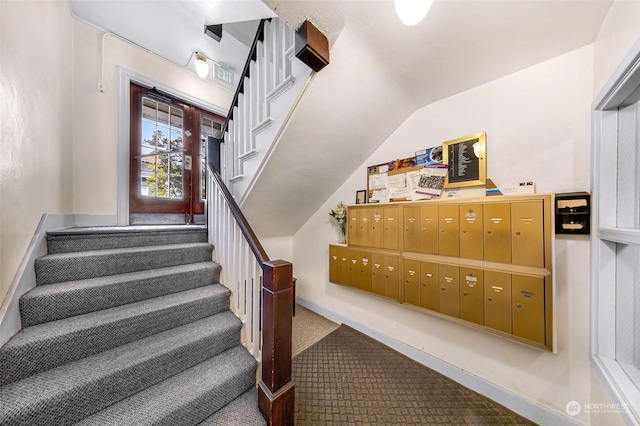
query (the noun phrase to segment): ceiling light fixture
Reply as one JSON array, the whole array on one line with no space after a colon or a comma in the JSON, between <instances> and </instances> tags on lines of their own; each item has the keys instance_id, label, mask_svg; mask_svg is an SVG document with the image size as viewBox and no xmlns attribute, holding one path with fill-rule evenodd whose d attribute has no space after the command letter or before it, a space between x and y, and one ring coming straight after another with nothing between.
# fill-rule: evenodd
<instances>
[{"instance_id":1,"label":"ceiling light fixture","mask_svg":"<svg viewBox=\"0 0 640 426\"><path fill-rule=\"evenodd\" d=\"M433 3L433 0L395 0L395 8L398 16L403 23L408 26L412 26L420 22L427 14Z\"/></svg>"},{"instance_id":2,"label":"ceiling light fixture","mask_svg":"<svg viewBox=\"0 0 640 426\"><path fill-rule=\"evenodd\" d=\"M194 54L196 55L195 64L196 71L199 77L202 78L206 78L209 70L209 66L207 62L207 58L204 54L197 52Z\"/></svg>"}]
</instances>

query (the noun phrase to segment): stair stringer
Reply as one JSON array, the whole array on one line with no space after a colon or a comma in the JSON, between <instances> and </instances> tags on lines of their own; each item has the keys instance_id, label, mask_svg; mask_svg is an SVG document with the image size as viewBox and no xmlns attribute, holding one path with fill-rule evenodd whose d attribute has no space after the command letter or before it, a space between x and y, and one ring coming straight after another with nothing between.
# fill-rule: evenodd
<instances>
[{"instance_id":1,"label":"stair stringer","mask_svg":"<svg viewBox=\"0 0 640 426\"><path fill-rule=\"evenodd\" d=\"M247 196L268 161L270 154L275 147L280 136L285 129L299 101L316 73L299 60L295 59L292 62L292 82L289 88L285 87L268 95L269 111L268 119L259 124L252 129L252 136L255 141L255 153L250 157L241 161L241 177L229 177L231 191L240 206ZM229 153L225 152L226 162L231 160L227 157Z\"/></svg>"}]
</instances>

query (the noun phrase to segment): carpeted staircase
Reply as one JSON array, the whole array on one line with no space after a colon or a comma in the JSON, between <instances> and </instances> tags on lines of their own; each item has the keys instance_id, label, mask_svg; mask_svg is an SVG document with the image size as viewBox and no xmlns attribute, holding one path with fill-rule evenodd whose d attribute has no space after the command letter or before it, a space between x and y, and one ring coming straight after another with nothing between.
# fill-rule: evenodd
<instances>
[{"instance_id":1,"label":"carpeted staircase","mask_svg":"<svg viewBox=\"0 0 640 426\"><path fill-rule=\"evenodd\" d=\"M35 262L37 286L20 299L23 329L0 349L0 425L46 426L75 424L88 425L170 425L265 424L258 411L255 386L257 362L240 343L241 322L229 309L230 291L217 282L221 267L212 261L212 246L208 243L205 227L171 227L76 228L50 232L47 237L48 254Z\"/></svg>"}]
</instances>

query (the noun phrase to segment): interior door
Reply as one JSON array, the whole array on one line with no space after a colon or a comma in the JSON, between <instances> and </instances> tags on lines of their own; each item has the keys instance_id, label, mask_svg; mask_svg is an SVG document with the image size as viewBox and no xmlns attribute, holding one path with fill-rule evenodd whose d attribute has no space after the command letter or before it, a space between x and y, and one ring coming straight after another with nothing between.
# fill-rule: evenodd
<instances>
[{"instance_id":1,"label":"interior door","mask_svg":"<svg viewBox=\"0 0 640 426\"><path fill-rule=\"evenodd\" d=\"M130 213L156 213L185 214L186 222L193 223L195 215L204 214L204 200L205 196L204 183L206 159L206 147L204 142L207 136L219 136L219 130L225 118L167 96L156 91L132 84L130 103Z\"/></svg>"}]
</instances>

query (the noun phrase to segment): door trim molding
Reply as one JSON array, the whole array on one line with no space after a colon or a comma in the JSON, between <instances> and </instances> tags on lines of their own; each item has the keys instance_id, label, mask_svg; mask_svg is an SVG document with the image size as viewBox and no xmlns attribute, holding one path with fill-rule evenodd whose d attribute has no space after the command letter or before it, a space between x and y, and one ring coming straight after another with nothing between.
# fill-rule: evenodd
<instances>
[{"instance_id":1,"label":"door trim molding","mask_svg":"<svg viewBox=\"0 0 640 426\"><path fill-rule=\"evenodd\" d=\"M161 91L195 106L226 117L228 113L226 109L214 104L192 96L124 67L118 66L117 71L117 145L117 224L123 226L129 225L129 159L130 153L129 148L130 108L130 86L132 82L149 88L154 87Z\"/></svg>"}]
</instances>

